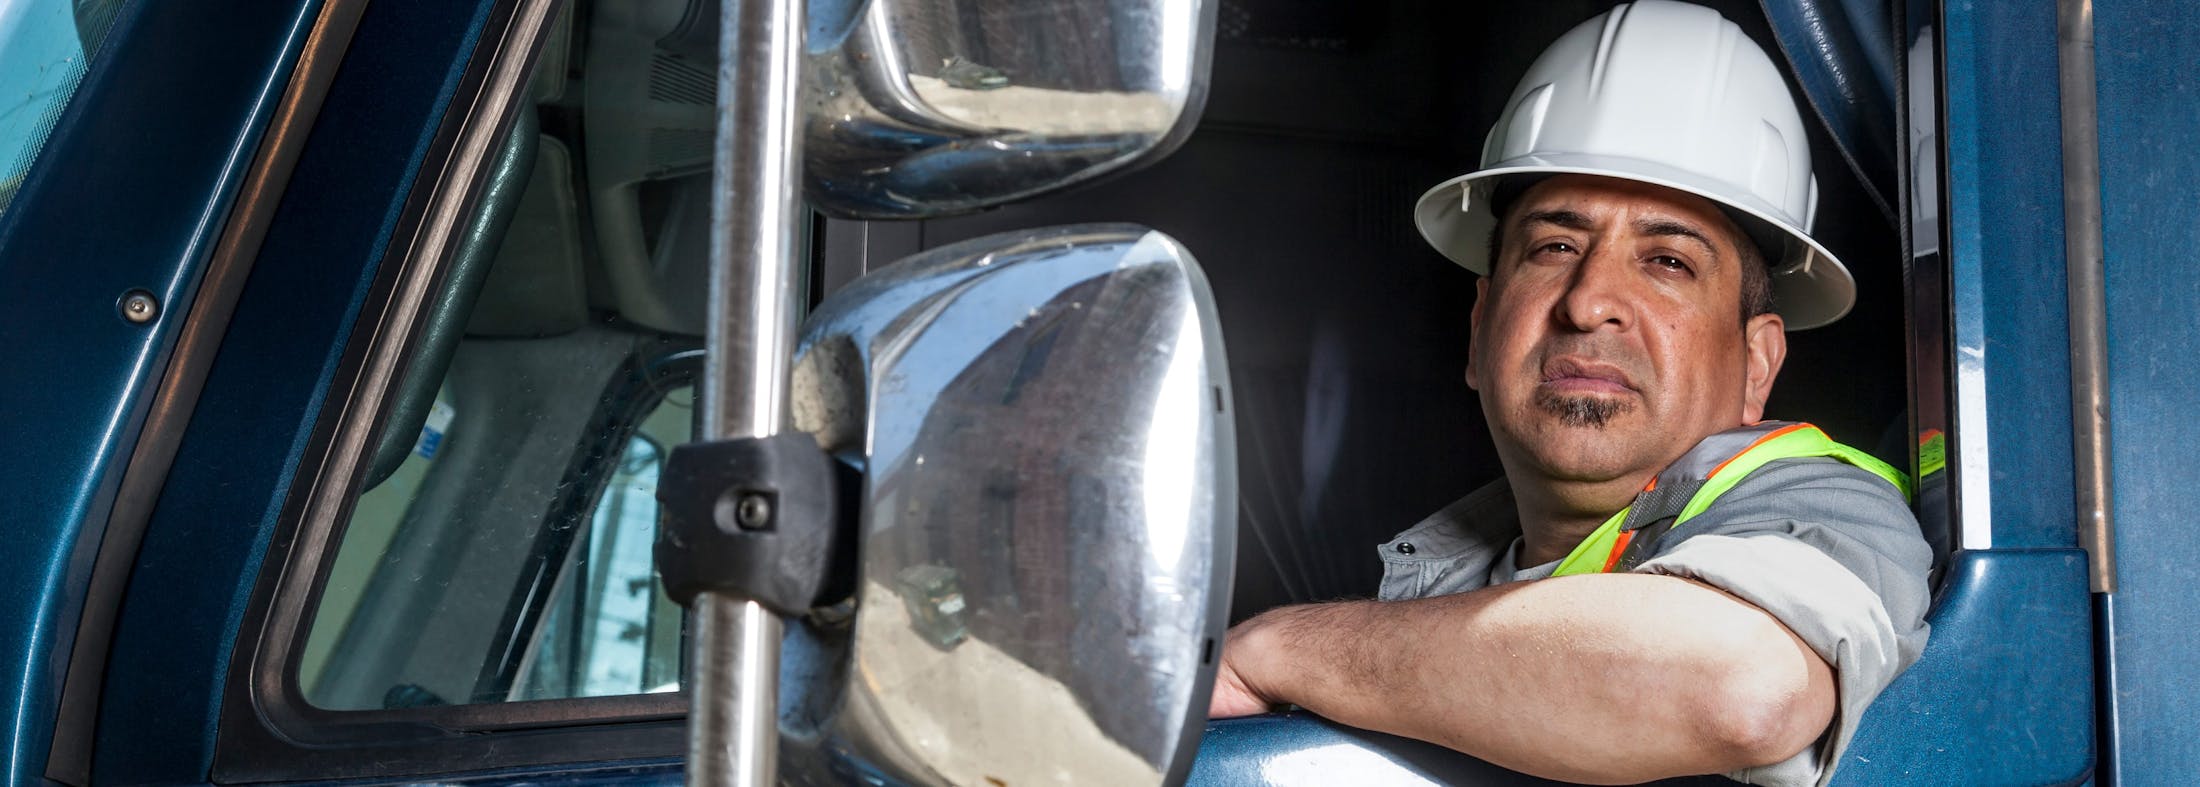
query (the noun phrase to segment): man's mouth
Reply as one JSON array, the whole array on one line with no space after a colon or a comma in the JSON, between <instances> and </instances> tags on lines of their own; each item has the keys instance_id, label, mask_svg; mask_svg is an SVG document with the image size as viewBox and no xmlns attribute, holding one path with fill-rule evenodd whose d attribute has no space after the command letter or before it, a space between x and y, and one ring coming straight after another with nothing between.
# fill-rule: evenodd
<instances>
[{"instance_id":1,"label":"man's mouth","mask_svg":"<svg viewBox=\"0 0 2200 787\"><path fill-rule=\"evenodd\" d=\"M1604 394L1625 394L1634 392L1636 388L1628 376L1616 366L1574 356L1565 356L1546 361L1542 369L1540 388L1546 392L1561 395Z\"/></svg>"}]
</instances>

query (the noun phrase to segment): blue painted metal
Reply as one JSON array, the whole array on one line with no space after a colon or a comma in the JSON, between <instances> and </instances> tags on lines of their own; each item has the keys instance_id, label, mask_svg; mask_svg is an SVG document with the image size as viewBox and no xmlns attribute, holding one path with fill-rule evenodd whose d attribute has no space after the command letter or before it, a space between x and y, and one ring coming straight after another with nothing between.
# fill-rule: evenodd
<instances>
[{"instance_id":1,"label":"blue painted metal","mask_svg":"<svg viewBox=\"0 0 2200 787\"><path fill-rule=\"evenodd\" d=\"M345 63L331 87L238 305L147 532L118 621L100 718L94 771L102 781L155 784L207 779L220 703L239 620L259 570L259 562L341 352L427 149L477 39L490 2L463 4L431 0L377 0L366 8Z\"/></svg>"},{"instance_id":2,"label":"blue painted metal","mask_svg":"<svg viewBox=\"0 0 2200 787\"><path fill-rule=\"evenodd\" d=\"M1186 785L1194 787L1213 787L1283 783L1346 784L1546 785L1559 784L1510 771L1429 743L1348 727L1300 711L1209 722Z\"/></svg>"},{"instance_id":3,"label":"blue painted metal","mask_svg":"<svg viewBox=\"0 0 2200 787\"><path fill-rule=\"evenodd\" d=\"M2058 784L2079 782L2091 773L2093 746L2092 602L2087 591L2084 552L2075 549L1960 552L1948 566L1949 584L1928 619L1933 627L1923 658L1885 690L1867 713L1835 776L1838 784Z\"/></svg>"},{"instance_id":4,"label":"blue painted metal","mask_svg":"<svg viewBox=\"0 0 2200 787\"><path fill-rule=\"evenodd\" d=\"M591 787L595 785L620 785L624 787L676 787L685 783L685 771L683 762L674 760L643 763L589 764L569 764L553 769L531 768L507 769L477 774L465 774L438 778L434 783L454 787ZM410 784L418 781L408 780L399 783Z\"/></svg>"},{"instance_id":5,"label":"blue painted metal","mask_svg":"<svg viewBox=\"0 0 2200 787\"><path fill-rule=\"evenodd\" d=\"M1897 157L1899 153L1894 61L1900 48L1886 2L1874 0L1762 0L1769 24L1812 109L1829 131L1841 155L1867 187L1867 191L1891 225L1895 221Z\"/></svg>"},{"instance_id":6,"label":"blue painted metal","mask_svg":"<svg viewBox=\"0 0 2200 787\"><path fill-rule=\"evenodd\" d=\"M2112 605L2115 631L2113 717L2120 731L2121 776L2130 784L2184 782L2200 771L2200 709L2192 700L2200 668L2192 634L2200 625L2200 609L2192 601L2200 576L2190 545L2200 496L2191 458L2200 442L2200 353L2200 321L2193 316L2200 300L2200 171L2200 91L2191 67L2200 55L2200 7L2167 0L2124 0L2094 4L2110 373L2110 414L2119 587Z\"/></svg>"},{"instance_id":7,"label":"blue painted metal","mask_svg":"<svg viewBox=\"0 0 2200 787\"><path fill-rule=\"evenodd\" d=\"M1985 513L1974 493L1987 490L1996 548L2059 548L2076 545L2069 419L2041 415L2069 412L2069 364L2062 214L2055 5L1953 0L1943 7L1944 130L1951 301L1955 316L1957 422L1953 431L1960 514L1965 520ZM1976 412L1960 405L1966 395L1984 400L1985 432L1977 432ZM1986 479L1970 478L1980 437L1984 436Z\"/></svg>"},{"instance_id":8,"label":"blue painted metal","mask_svg":"<svg viewBox=\"0 0 2200 787\"><path fill-rule=\"evenodd\" d=\"M311 0L267 0L200 8L168 3L134 4L121 15L0 228L0 367L9 371L0 391L0 434L8 434L20 460L0 477L0 500L7 500L8 547L0 552L0 622L0 667L10 693L0 730L5 782L29 783L42 775L86 583L122 468L243 172L287 77L316 3ZM152 292L167 308L154 322L138 326L120 318L117 299L135 287Z\"/></svg>"}]
</instances>

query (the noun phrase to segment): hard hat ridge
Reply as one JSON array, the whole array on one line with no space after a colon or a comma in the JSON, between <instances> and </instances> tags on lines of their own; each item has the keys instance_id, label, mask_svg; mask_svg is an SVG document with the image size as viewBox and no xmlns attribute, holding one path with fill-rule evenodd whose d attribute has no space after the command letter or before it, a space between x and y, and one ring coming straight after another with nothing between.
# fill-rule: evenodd
<instances>
[{"instance_id":1,"label":"hard hat ridge","mask_svg":"<svg viewBox=\"0 0 2200 787\"><path fill-rule=\"evenodd\" d=\"M1414 218L1425 238L1450 259L1478 273L1488 273L1488 240L1497 220L1490 200L1496 183L1510 175L1578 173L1630 179L1697 194L1726 208L1769 255L1777 310L1792 330L1821 326L1844 315L1854 300L1854 284L1846 269L1809 235L1818 194L1802 118L1776 64L1736 25L1710 9L1670 0L1641 0L1619 6L1570 30L1546 48L1524 75L1483 143L1480 169L1437 185L1421 198Z\"/></svg>"}]
</instances>

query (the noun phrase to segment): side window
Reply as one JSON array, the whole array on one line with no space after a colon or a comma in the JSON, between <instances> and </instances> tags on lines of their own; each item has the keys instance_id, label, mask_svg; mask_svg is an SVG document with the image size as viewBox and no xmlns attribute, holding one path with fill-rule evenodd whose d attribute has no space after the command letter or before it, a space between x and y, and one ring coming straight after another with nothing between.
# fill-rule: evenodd
<instances>
[{"instance_id":1,"label":"side window","mask_svg":"<svg viewBox=\"0 0 2200 787\"><path fill-rule=\"evenodd\" d=\"M591 418L599 429L628 435L612 452L591 450L616 441L616 434L583 434L564 457L549 441L526 442L530 457L480 447L509 444L511 436L494 433L520 419L460 416L448 385L440 391L403 464L360 498L334 559L297 669L306 700L332 711L624 695L678 690L683 612L665 596L650 559L658 511L654 497L658 472L670 447L690 439L694 388L685 382L659 393L643 413ZM547 470L564 461L560 477L515 478L506 468ZM495 389L489 396L519 410L526 396ZM521 496L537 501L541 513L529 520ZM614 390L596 401L616 406L622 394ZM488 581L476 575L510 576L514 582ZM542 381L505 378L520 388ZM441 559L441 552L456 552L466 559ZM486 541L461 530L489 534Z\"/></svg>"},{"instance_id":2,"label":"side window","mask_svg":"<svg viewBox=\"0 0 2200 787\"><path fill-rule=\"evenodd\" d=\"M690 440L703 331L713 70L704 47L662 28L666 15L601 4L571 6L555 25L526 92L529 104L490 170L480 201L405 352L410 359L380 410L385 416L350 509L322 559L317 592L305 605L302 644L285 669L304 703L326 711L367 711L666 693L680 688L684 620L653 571L657 478L669 449Z\"/></svg>"},{"instance_id":3,"label":"side window","mask_svg":"<svg viewBox=\"0 0 2200 787\"><path fill-rule=\"evenodd\" d=\"M512 692L514 699L544 699L666 692L678 689L683 649L681 608L668 600L653 568L652 555L657 514L654 490L669 447L688 440L693 420L693 386L674 391L653 409L630 439L592 516L585 549L570 568L540 627L529 639L532 654L527 670Z\"/></svg>"}]
</instances>

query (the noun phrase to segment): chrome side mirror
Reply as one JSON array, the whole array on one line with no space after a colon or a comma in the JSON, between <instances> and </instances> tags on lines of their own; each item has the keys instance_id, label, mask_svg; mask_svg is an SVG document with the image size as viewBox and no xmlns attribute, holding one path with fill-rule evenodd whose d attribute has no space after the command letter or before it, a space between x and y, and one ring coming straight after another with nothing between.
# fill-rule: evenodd
<instances>
[{"instance_id":1,"label":"chrome side mirror","mask_svg":"<svg viewBox=\"0 0 2200 787\"><path fill-rule=\"evenodd\" d=\"M923 253L867 276L827 301L805 326L793 377L791 405L797 426L864 471L854 622L830 649L846 648L844 665L826 703L809 694L781 719L789 751L789 777L870 774L912 784L1148 784L1182 780L1196 750L1227 617L1236 527L1234 439L1219 322L1204 278L1185 248L1161 233L1130 225L1082 225L990 236ZM801 708L816 709L811 729L788 729Z\"/></svg>"},{"instance_id":2,"label":"chrome side mirror","mask_svg":"<svg viewBox=\"0 0 2200 787\"><path fill-rule=\"evenodd\" d=\"M1128 171L1165 156L1188 136L1204 100L1217 0L816 0L812 5L803 98L806 196L818 210L842 218L879 219L924 217L967 212Z\"/></svg>"}]
</instances>

